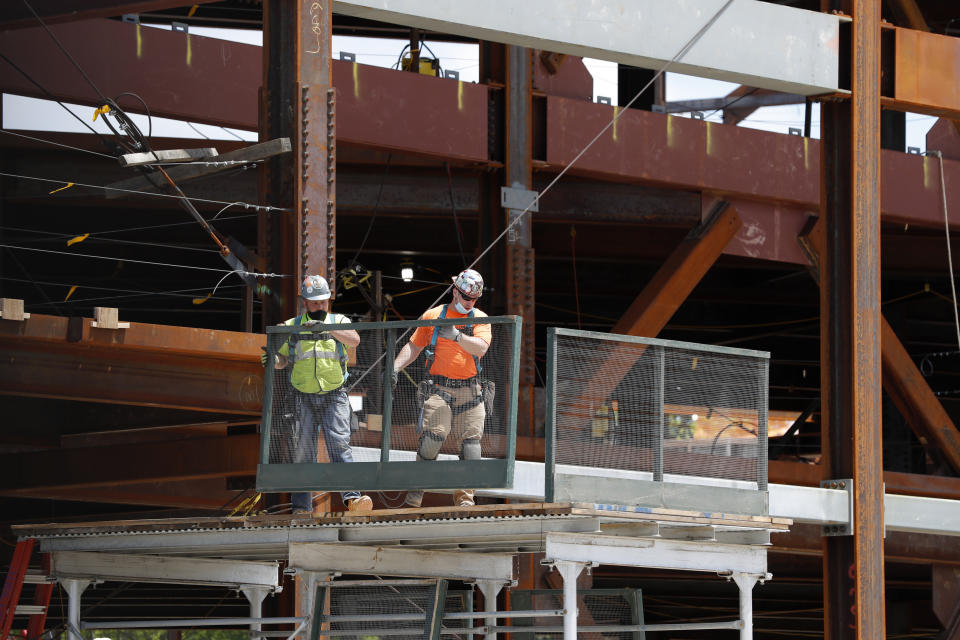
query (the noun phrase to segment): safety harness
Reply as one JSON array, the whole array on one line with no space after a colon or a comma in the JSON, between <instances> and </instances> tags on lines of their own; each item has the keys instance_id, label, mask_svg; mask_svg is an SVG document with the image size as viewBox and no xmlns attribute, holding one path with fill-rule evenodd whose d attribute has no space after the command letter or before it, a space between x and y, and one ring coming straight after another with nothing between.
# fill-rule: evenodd
<instances>
[{"instance_id":1,"label":"safety harness","mask_svg":"<svg viewBox=\"0 0 960 640\"><path fill-rule=\"evenodd\" d=\"M480 393L473 399L458 407L454 407L455 397L444 390L431 379L425 380L427 387L427 392L424 396L435 395L440 396L450 408L453 415L459 415L483 403L482 384ZM434 327L430 343L425 350L425 363L428 376L430 376L430 369L434 361L436 346L438 339L439 327ZM448 379L444 377L448 382L447 386L467 386L472 383L473 378L461 380ZM477 373L474 377L479 378L482 368L478 357L473 356ZM448 305L444 304L437 319L446 319ZM474 318L474 310L470 309L467 318ZM468 325L469 331L468 335L472 335L472 325Z\"/></svg>"}]
</instances>

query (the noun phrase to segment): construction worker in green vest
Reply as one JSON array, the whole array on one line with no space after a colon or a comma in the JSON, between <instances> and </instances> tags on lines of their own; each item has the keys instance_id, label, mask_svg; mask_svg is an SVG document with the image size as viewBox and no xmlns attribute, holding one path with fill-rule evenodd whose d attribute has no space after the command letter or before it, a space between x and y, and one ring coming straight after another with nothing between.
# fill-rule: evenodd
<instances>
[{"instance_id":1,"label":"construction worker in green vest","mask_svg":"<svg viewBox=\"0 0 960 640\"><path fill-rule=\"evenodd\" d=\"M294 463L317 462L318 436L322 432L331 463L353 463L350 441L350 402L344 386L348 374L346 348L356 347L361 339L355 330L345 329L318 333L308 331L292 335L278 350L276 368L281 369L291 365L290 382L294 390L295 414L298 428L294 429ZM301 293L305 309L304 313L285 322L286 326L309 326L319 324L349 324L350 320L345 316L329 312L331 293L327 280L318 275L311 275L303 279ZM355 491L346 491L341 496L348 511L368 510L372 508L372 499ZM293 514L313 514L313 492L299 492L292 495Z\"/></svg>"}]
</instances>

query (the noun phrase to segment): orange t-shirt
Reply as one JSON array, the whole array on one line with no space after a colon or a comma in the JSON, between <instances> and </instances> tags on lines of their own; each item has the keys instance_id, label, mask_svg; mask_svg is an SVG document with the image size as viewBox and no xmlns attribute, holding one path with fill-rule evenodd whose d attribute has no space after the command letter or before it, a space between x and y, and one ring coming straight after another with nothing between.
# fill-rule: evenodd
<instances>
[{"instance_id":1,"label":"orange t-shirt","mask_svg":"<svg viewBox=\"0 0 960 640\"><path fill-rule=\"evenodd\" d=\"M430 373L456 379L465 379L478 375L473 357L453 341L438 337L435 352L435 357ZM410 342L421 348L427 347L431 343L434 327L418 327L411 337ZM492 333L490 324L474 324L473 329L473 335L482 339L489 345L491 341ZM439 306L428 310L420 317L424 320L438 319L443 306ZM469 317L460 313L450 304L445 317L453 319ZM487 313L474 308L474 318L487 317ZM468 325L457 325L458 330Z\"/></svg>"}]
</instances>

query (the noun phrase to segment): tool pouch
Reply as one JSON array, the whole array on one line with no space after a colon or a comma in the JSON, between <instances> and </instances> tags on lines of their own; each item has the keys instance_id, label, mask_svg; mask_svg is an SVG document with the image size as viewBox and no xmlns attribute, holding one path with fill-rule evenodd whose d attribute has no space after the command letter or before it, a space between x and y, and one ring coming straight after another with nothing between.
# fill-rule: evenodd
<instances>
[{"instance_id":1,"label":"tool pouch","mask_svg":"<svg viewBox=\"0 0 960 640\"><path fill-rule=\"evenodd\" d=\"M482 383L482 395L485 413L487 417L493 416L495 393L496 395L496 385L494 380L484 380Z\"/></svg>"}]
</instances>

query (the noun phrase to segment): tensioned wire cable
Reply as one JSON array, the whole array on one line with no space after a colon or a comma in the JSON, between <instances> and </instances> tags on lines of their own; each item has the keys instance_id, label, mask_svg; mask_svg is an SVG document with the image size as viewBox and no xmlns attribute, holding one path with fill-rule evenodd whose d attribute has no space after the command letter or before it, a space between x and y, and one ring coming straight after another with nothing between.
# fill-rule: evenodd
<instances>
[{"instance_id":1,"label":"tensioned wire cable","mask_svg":"<svg viewBox=\"0 0 960 640\"><path fill-rule=\"evenodd\" d=\"M103 291L121 293L128 293L148 295L179 295L188 296L190 292L195 292L206 291L206 287L191 289L168 291L150 291L142 290L105 287L97 285L84 285L76 285L81 289L90 290ZM0 280L9 282L32 283L41 284L51 286L61 286L66 287L75 286L71 283L67 283L46 281L37 281L20 278L8 277L0 277ZM245 285L228 285L223 289L232 288L238 288ZM234 300L231 298L220 298L226 300ZM73 302L72 299L66 302Z\"/></svg>"},{"instance_id":2,"label":"tensioned wire cable","mask_svg":"<svg viewBox=\"0 0 960 640\"><path fill-rule=\"evenodd\" d=\"M258 211L262 210L267 212L274 211L289 212L291 209L248 203L239 203L187 196L165 194L97 185L54 179L0 172L0 176L51 183L69 185L96 189L100 189L158 197L169 198L199 202L232 206L233 205L241 205L246 209L252 208Z\"/></svg>"},{"instance_id":3,"label":"tensioned wire cable","mask_svg":"<svg viewBox=\"0 0 960 640\"><path fill-rule=\"evenodd\" d=\"M927 151L928 155L937 155L939 159L939 164L941 187L941 192L943 208L945 228L945 234L948 262L948 270L950 278L954 316L958 347L960 347L960 316L958 316L957 298L956 291L950 239L948 208L946 192L943 155L941 151Z\"/></svg>"},{"instance_id":4,"label":"tensioned wire cable","mask_svg":"<svg viewBox=\"0 0 960 640\"><path fill-rule=\"evenodd\" d=\"M659 78L664 74L671 65L681 59L702 37L716 22L735 0L727 0L724 4L693 36L670 60L666 62L626 105L616 110L613 117L555 177L531 201L474 260L467 268L472 268L481 261L512 228L520 222L539 201L586 153L653 84ZM379 364L386 354L384 353L365 371L359 376L350 388L354 388L362 380ZM434 301L429 307L435 306L451 289L453 285L448 285ZM398 339L398 343L411 331L407 329Z\"/></svg>"},{"instance_id":5,"label":"tensioned wire cable","mask_svg":"<svg viewBox=\"0 0 960 640\"><path fill-rule=\"evenodd\" d=\"M85 238L79 241L86 242L104 242L116 244L120 244L166 248L176 250L192 251L208 253L220 253L215 249L205 248L137 241L108 238L98 238L96 233L91 233ZM0 227L5 231L13 231L25 233L31 233L49 236L54 236L49 240L59 240L71 238L76 238L77 234L66 234L58 232L52 232L13 227Z\"/></svg>"},{"instance_id":6,"label":"tensioned wire cable","mask_svg":"<svg viewBox=\"0 0 960 640\"><path fill-rule=\"evenodd\" d=\"M122 228L91 232L91 235L99 236L104 235L158 229L179 226L191 226L196 224L195 221L187 221L137 227ZM220 222L239 220L254 217L258 214L239 214L241 215L220 218ZM24 231L39 233L46 233L42 231L30 229L21 229ZM0 224L0 229L13 229L10 227L5 227Z\"/></svg>"},{"instance_id":7,"label":"tensioned wire cable","mask_svg":"<svg viewBox=\"0 0 960 640\"><path fill-rule=\"evenodd\" d=\"M116 161L116 157L110 155L57 142L45 139L14 132L6 129L0 129L0 133L19 137L47 144L69 149L86 153L110 159Z\"/></svg>"},{"instance_id":8,"label":"tensioned wire cable","mask_svg":"<svg viewBox=\"0 0 960 640\"><path fill-rule=\"evenodd\" d=\"M108 99L93 82L75 59L71 55L56 36L49 28L41 17L40 17L27 0L23 0L23 4L27 7L43 28L44 30L57 45L61 51L70 61L76 68L87 82L106 104Z\"/></svg>"},{"instance_id":9,"label":"tensioned wire cable","mask_svg":"<svg viewBox=\"0 0 960 640\"><path fill-rule=\"evenodd\" d=\"M198 270L229 274L238 273L259 277L277 277L281 278L294 277L287 274L263 273L252 271L236 270L169 263L99 255L61 251L5 244L0 244L0 248L19 250L97 259L142 264Z\"/></svg>"}]
</instances>

